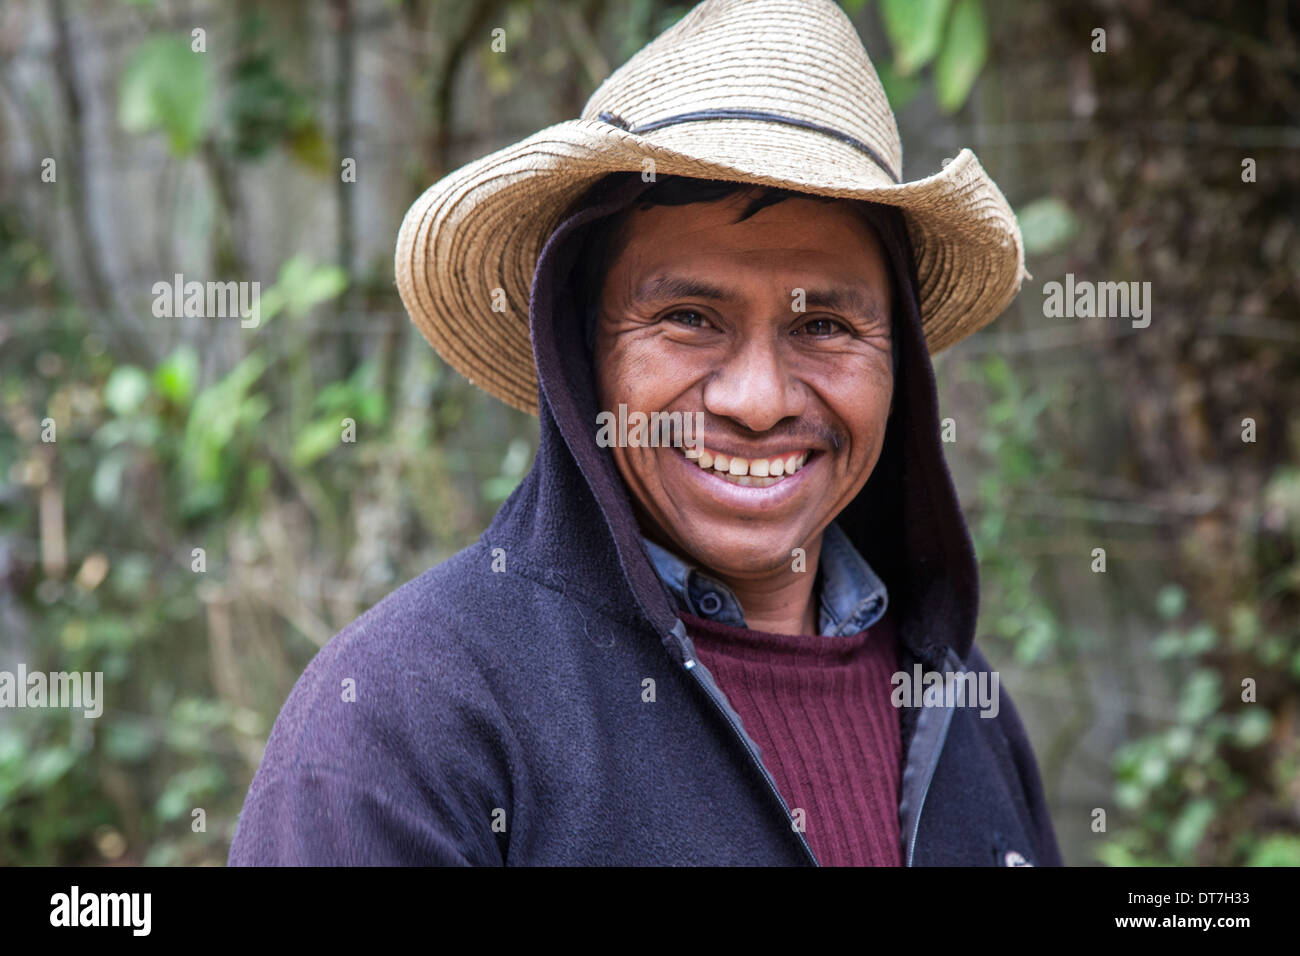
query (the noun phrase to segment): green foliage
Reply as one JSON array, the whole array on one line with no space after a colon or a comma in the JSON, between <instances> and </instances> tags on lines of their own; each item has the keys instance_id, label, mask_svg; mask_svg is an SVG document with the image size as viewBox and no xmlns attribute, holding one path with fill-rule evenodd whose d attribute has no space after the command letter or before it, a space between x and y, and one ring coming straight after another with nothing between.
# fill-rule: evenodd
<instances>
[{"instance_id":1,"label":"green foliage","mask_svg":"<svg viewBox=\"0 0 1300 956\"><path fill-rule=\"evenodd\" d=\"M350 419L358 425L379 426L386 417L386 403L378 378L377 363L369 362L360 366L348 380L327 385L318 393L313 410L318 416L301 429L292 451L292 460L295 466L305 468L339 447L344 420Z\"/></svg>"},{"instance_id":2,"label":"green foliage","mask_svg":"<svg viewBox=\"0 0 1300 956\"><path fill-rule=\"evenodd\" d=\"M283 147L303 165L320 173L333 167L332 153L309 97L285 78L279 68L273 37L261 12L255 10L239 24L239 54L232 68L227 109L233 152L240 159L260 159L274 148Z\"/></svg>"},{"instance_id":3,"label":"green foliage","mask_svg":"<svg viewBox=\"0 0 1300 956\"><path fill-rule=\"evenodd\" d=\"M949 6L949 0L881 0L881 17L895 54L895 67L900 75L907 76L929 63L938 51Z\"/></svg>"},{"instance_id":4,"label":"green foliage","mask_svg":"<svg viewBox=\"0 0 1300 956\"><path fill-rule=\"evenodd\" d=\"M223 130L216 130L213 107L216 82L211 65L213 54L192 51L190 37L162 34L145 40L132 54L119 80L118 103L120 124L128 133L164 132L173 155L190 156L211 132L218 147L238 160L258 160L280 147L305 167L319 173L333 169L334 157L311 98L283 75L265 15L255 9L239 23L236 53L228 77Z\"/></svg>"},{"instance_id":5,"label":"green foliage","mask_svg":"<svg viewBox=\"0 0 1300 956\"><path fill-rule=\"evenodd\" d=\"M135 366L121 366L114 369L104 387L104 403L119 418L129 418L137 413L150 393L151 385L148 377Z\"/></svg>"},{"instance_id":6,"label":"green foliage","mask_svg":"<svg viewBox=\"0 0 1300 956\"><path fill-rule=\"evenodd\" d=\"M876 63L875 67L892 108L897 111L907 105L922 88L922 69L933 63L933 79L937 103L944 113L954 113L963 106L988 57L989 45L989 27L983 0L879 0L879 14L892 49L893 59ZM853 17L867 6L866 0L840 0L842 8Z\"/></svg>"},{"instance_id":7,"label":"green foliage","mask_svg":"<svg viewBox=\"0 0 1300 956\"><path fill-rule=\"evenodd\" d=\"M1300 866L1300 837L1289 835L1276 835L1261 839L1251 851L1247 861L1248 866L1274 866L1295 867Z\"/></svg>"},{"instance_id":8,"label":"green foliage","mask_svg":"<svg viewBox=\"0 0 1300 956\"><path fill-rule=\"evenodd\" d=\"M620 62L629 58L648 42L670 27L686 13L694 4L672 3L663 4L657 0L628 0L613 23L618 38L617 55Z\"/></svg>"},{"instance_id":9,"label":"green foliage","mask_svg":"<svg viewBox=\"0 0 1300 956\"><path fill-rule=\"evenodd\" d=\"M1234 822L1255 808L1273 806L1273 818L1285 819L1300 758L1300 746L1286 730L1295 694L1300 687L1300 670L1285 665L1300 655L1300 627L1270 626L1257 603L1244 601L1229 609L1221 625L1196 618L1183 588L1167 584L1156 596L1156 615L1167 624L1150 644L1149 657L1164 669L1173 669L1177 691L1165 729L1130 741L1113 755L1116 799L1130 817L1103 845L1098 858L1112 865L1297 865L1300 842L1293 834L1243 830ZM1284 498L1293 475L1283 470L1271 481L1264 500ZM1299 497L1281 512L1289 535L1300 531ZM1288 579L1298 562L1296 550L1279 574ZM1300 588L1293 588L1284 603L1300 597ZM1255 682L1252 696L1245 691L1246 679Z\"/></svg>"},{"instance_id":10,"label":"green foliage","mask_svg":"<svg viewBox=\"0 0 1300 956\"><path fill-rule=\"evenodd\" d=\"M56 709L18 710L0 732L0 863L98 862L137 852L136 862L220 862L224 857L250 772L287 684L261 691L258 670L220 679L207 669L213 660L211 602L233 614L223 596L232 560L226 540L244 535L279 505L265 462L276 456L286 396L281 380L269 373L283 362L257 348L223 372L205 376L197 349L183 344L151 368L112 361L102 350L86 348L89 321L74 310L63 315L81 326L53 325L0 348L0 421L21 425L55 414L60 423L57 443L43 446L34 427L0 431L0 552L22 555L7 539L34 540L42 533L32 503L41 486L57 488L69 517L66 543L73 577L48 577L21 559L10 580L8 621L26 621L28 671L102 671L108 707L94 722ZM382 385L371 362L319 391L315 410L333 415L345 407L379 432L387 421ZM298 317L335 297L347 282L338 270L299 260L285 265L276 288L280 310ZM23 285L43 256L22 254L25 270L5 265L23 242L16 237L0 246L0 296ZM295 660L279 667L290 681L316 647L284 625ZM191 571L189 552L197 545L209 552L207 574ZM192 808L204 807L210 816L206 834L190 830ZM308 480L282 457L288 481ZM33 490L5 483L30 473ZM273 709L268 715L245 706L245 697ZM332 556L348 552L336 543L326 549ZM352 483L344 480L335 494L346 496Z\"/></svg>"},{"instance_id":11,"label":"green foliage","mask_svg":"<svg viewBox=\"0 0 1300 956\"><path fill-rule=\"evenodd\" d=\"M969 383L983 390L985 403L984 428L976 441L982 464L971 528L983 580L981 624L993 639L1008 642L1017 660L1027 666L1045 661L1067 638L1042 588L1040 562L1014 545L1044 535L1033 519L1018 516L1015 505L1024 490L1037 486L1059 466L1060 454L1044 439L1041 417L1055 399L1055 389L1030 389L1003 356L995 354L966 367Z\"/></svg>"},{"instance_id":12,"label":"green foliage","mask_svg":"<svg viewBox=\"0 0 1300 956\"><path fill-rule=\"evenodd\" d=\"M964 104L973 85L986 61L988 53L988 27L981 0L957 0L946 29L942 48L939 53L935 69L935 84L939 106L945 112L955 112Z\"/></svg>"},{"instance_id":13,"label":"green foliage","mask_svg":"<svg viewBox=\"0 0 1300 956\"><path fill-rule=\"evenodd\" d=\"M183 343L155 364L122 362L86 342L98 326L77 308L0 347L0 555L6 561L5 622L21 621L28 670L103 671L107 708L93 721L53 709L17 710L0 729L0 864L129 862L162 865L221 862L272 721L295 679L323 641L398 584L473 540L493 507L476 495L485 480L494 500L506 496L527 468L531 447L526 440L501 447L482 428L484 401L425 350L377 350L340 374L333 373L306 321L313 311L330 305L349 284L343 270L295 256L261 298L278 326L274 337L236 335L236 341L259 343L242 356L220 362ZM47 255L26 241L0 207L0 297L40 287ZM39 565L39 498L53 493L64 503L69 572L47 576ZM41 444L37 423L49 414L59 420L58 443ZM395 376L409 364L412 384L394 413ZM339 422L348 417L357 423L355 444L340 442ZM192 830L194 808L206 810L207 832ZM206 551L206 570L198 574L191 562L195 547ZM335 581L348 581L352 604L341 604Z\"/></svg>"},{"instance_id":14,"label":"green foliage","mask_svg":"<svg viewBox=\"0 0 1300 956\"><path fill-rule=\"evenodd\" d=\"M179 449L179 461L184 487L180 500L183 516L188 520L235 503L242 488L242 464L258 441L256 427L269 412L269 400L253 389L266 367L266 360L259 350L246 357L221 380L215 383L199 395L187 420Z\"/></svg>"},{"instance_id":15,"label":"green foliage","mask_svg":"<svg viewBox=\"0 0 1300 956\"><path fill-rule=\"evenodd\" d=\"M193 398L198 383L199 371L199 364L197 352L192 346L183 345L159 365L153 376L153 385L160 397L171 404L181 408L188 407Z\"/></svg>"},{"instance_id":16,"label":"green foliage","mask_svg":"<svg viewBox=\"0 0 1300 956\"><path fill-rule=\"evenodd\" d=\"M311 309L340 295L347 288L348 280L346 272L338 266L327 265L317 266L306 256L296 255L284 263L275 284L260 296L260 320L264 324L282 312L296 318L306 315Z\"/></svg>"},{"instance_id":17,"label":"green foliage","mask_svg":"<svg viewBox=\"0 0 1300 956\"><path fill-rule=\"evenodd\" d=\"M133 53L122 75L119 86L119 122L128 133L141 133L159 130L166 134L172 152L183 156L193 151L208 130L213 83L206 54L192 52L189 39L177 36L156 36L147 40Z\"/></svg>"},{"instance_id":18,"label":"green foliage","mask_svg":"<svg viewBox=\"0 0 1300 956\"><path fill-rule=\"evenodd\" d=\"M498 474L485 480L482 486L484 500L498 504L506 499L526 474L532 458L532 452L529 443L521 439L515 439L509 444Z\"/></svg>"},{"instance_id":19,"label":"green foliage","mask_svg":"<svg viewBox=\"0 0 1300 956\"><path fill-rule=\"evenodd\" d=\"M1045 197L1029 203L1016 213L1022 232L1026 255L1046 255L1060 250L1076 237L1080 228L1078 219L1069 207L1062 201L1053 197Z\"/></svg>"},{"instance_id":20,"label":"green foliage","mask_svg":"<svg viewBox=\"0 0 1300 956\"><path fill-rule=\"evenodd\" d=\"M923 84L918 75L902 75L888 60L876 64L877 73L891 107L896 111L903 109L923 88Z\"/></svg>"}]
</instances>

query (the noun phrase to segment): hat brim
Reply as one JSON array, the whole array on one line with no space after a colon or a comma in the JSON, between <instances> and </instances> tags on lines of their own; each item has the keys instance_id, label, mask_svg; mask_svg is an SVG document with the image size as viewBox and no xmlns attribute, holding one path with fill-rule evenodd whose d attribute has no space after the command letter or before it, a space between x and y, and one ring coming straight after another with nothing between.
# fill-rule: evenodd
<instances>
[{"instance_id":1,"label":"hat brim","mask_svg":"<svg viewBox=\"0 0 1300 956\"><path fill-rule=\"evenodd\" d=\"M537 415L538 388L529 331L529 300L534 268L543 246L570 204L598 179L611 172L636 171L743 182L898 206L903 213L915 254L924 332L929 350L935 354L990 323L1007 307L1025 279L1023 241L1012 209L969 149L964 149L933 176L897 185L864 154L821 133L755 120L731 119L683 123L640 136L598 120L571 120L547 128L458 169L428 188L408 210L398 235L394 266L399 293L413 322L439 354L472 383L517 409Z\"/></svg>"}]
</instances>

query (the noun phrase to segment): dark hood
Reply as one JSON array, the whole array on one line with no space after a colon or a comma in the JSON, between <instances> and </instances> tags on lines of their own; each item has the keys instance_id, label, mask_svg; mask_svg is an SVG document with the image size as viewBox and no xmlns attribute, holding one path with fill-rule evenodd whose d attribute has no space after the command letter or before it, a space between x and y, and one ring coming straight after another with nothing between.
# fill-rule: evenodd
<instances>
[{"instance_id":1,"label":"dark hood","mask_svg":"<svg viewBox=\"0 0 1300 956\"><path fill-rule=\"evenodd\" d=\"M668 637L678 619L675 604L650 562L623 482L610 451L596 445L596 396L580 313L586 298L574 287L575 267L585 226L628 205L649 186L638 174L611 177L596 185L554 231L541 252L531 291L530 328L539 381L539 449L532 468L493 521L492 537L524 551L523 560L565 594L594 604L617 618L652 628L675 658L681 653ZM937 668L949 646L965 659L973 641L978 601L977 571L972 544L942 452L934 372L921 329L917 279L909 240L900 214L869 213L888 255L895 289L894 348L901 351L893 407L879 461L862 491L836 520L888 587L891 610L910 655Z\"/></svg>"}]
</instances>

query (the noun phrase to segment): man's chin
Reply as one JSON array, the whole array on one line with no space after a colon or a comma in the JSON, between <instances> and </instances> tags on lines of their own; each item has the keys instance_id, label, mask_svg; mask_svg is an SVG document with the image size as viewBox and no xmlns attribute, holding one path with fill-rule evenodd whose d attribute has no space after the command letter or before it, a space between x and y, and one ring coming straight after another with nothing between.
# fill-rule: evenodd
<instances>
[{"instance_id":1,"label":"man's chin","mask_svg":"<svg viewBox=\"0 0 1300 956\"><path fill-rule=\"evenodd\" d=\"M702 541L697 541L698 533L690 537L692 556L696 563L718 576L733 578L763 577L804 566L807 556L803 554L804 561L796 563L799 556L794 549L801 547L794 536L769 534L752 527L745 527L736 532L715 534Z\"/></svg>"}]
</instances>

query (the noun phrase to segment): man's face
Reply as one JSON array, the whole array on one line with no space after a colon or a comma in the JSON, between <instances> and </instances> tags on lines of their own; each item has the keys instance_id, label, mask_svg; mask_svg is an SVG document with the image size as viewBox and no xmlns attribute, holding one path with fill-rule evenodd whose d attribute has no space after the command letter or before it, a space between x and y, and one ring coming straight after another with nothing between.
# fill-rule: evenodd
<instances>
[{"instance_id":1,"label":"man's face","mask_svg":"<svg viewBox=\"0 0 1300 956\"><path fill-rule=\"evenodd\" d=\"M885 255L873 231L850 205L795 198L777 202L736 224L749 194L735 194L722 201L631 211L621 233L624 240L605 276L594 350L598 408L616 413L621 402L631 411L703 413L702 455L692 460L678 447L613 447L612 452L648 537L726 577L759 579L790 568L793 548L807 548L866 483L879 457L893 390L890 331L891 295ZM747 479L724 478L742 469L734 459L743 459ZM728 467L717 469L719 453Z\"/></svg>"}]
</instances>

